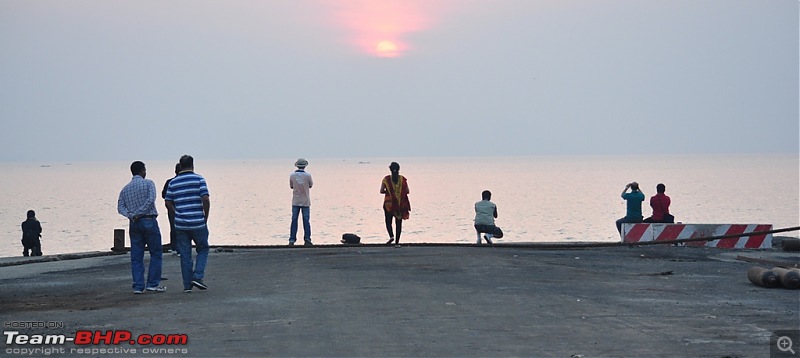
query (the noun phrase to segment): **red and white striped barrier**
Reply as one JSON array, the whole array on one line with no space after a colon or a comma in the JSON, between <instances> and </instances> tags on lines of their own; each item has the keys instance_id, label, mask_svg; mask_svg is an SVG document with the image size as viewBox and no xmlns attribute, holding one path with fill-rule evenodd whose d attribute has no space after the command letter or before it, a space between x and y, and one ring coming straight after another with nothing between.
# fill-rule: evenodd
<instances>
[{"instance_id":1,"label":"red and white striped barrier","mask_svg":"<svg viewBox=\"0 0 800 358\"><path fill-rule=\"evenodd\" d=\"M623 242L630 243L653 241L663 241L683 239L709 237L768 231L772 230L772 224L751 224L747 225L729 224L673 224L651 223L638 223L634 224L626 223L622 225L621 237ZM772 248L772 234L761 234L763 235L746 236L708 241L687 242L686 246L701 246L723 248L734 248L761 249Z\"/></svg>"}]
</instances>

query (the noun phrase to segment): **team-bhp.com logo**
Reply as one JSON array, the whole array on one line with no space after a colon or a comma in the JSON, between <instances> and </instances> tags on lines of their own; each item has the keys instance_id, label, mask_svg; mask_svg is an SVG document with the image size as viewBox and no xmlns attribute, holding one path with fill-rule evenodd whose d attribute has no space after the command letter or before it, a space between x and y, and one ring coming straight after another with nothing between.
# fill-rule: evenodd
<instances>
[{"instance_id":1,"label":"team-bhp.com logo","mask_svg":"<svg viewBox=\"0 0 800 358\"><path fill-rule=\"evenodd\" d=\"M126 352L115 352L122 346L128 345L149 346L157 346L152 348L140 348L142 353L189 353L185 348L179 349L172 348L171 346L184 346L188 344L188 336L184 334L145 334L133 335L130 331L124 330L94 331L78 330L73 338L62 334L24 334L17 331L3 331L6 346L18 346L14 348L6 348L5 353L12 354L35 354L37 349L42 349L40 353L44 353L44 348L27 349L23 347L34 345L63 345L69 342L77 346L95 346L82 348L70 348L69 353L88 353L93 354L116 353L137 353L126 348ZM110 352L102 352L96 346L116 346L115 349L107 348L102 349ZM59 353L66 353L66 349L61 348Z\"/></svg>"},{"instance_id":2,"label":"team-bhp.com logo","mask_svg":"<svg viewBox=\"0 0 800 358\"><path fill-rule=\"evenodd\" d=\"M93 331L80 330L76 332L73 344L78 345L94 345L105 344L118 345L126 343L132 345L136 344L141 345L186 345L188 342L188 336L185 334L141 334L134 337L130 331L123 330L102 332L100 331Z\"/></svg>"},{"instance_id":3,"label":"team-bhp.com logo","mask_svg":"<svg viewBox=\"0 0 800 358\"><path fill-rule=\"evenodd\" d=\"M141 334L134 337L130 331L124 330L94 331L80 330L76 332L75 337L66 337L66 335L31 335L21 334L17 331L4 331L5 338L7 345L45 344L64 344L67 342L71 342L76 345L119 345L127 343L131 345L186 345L189 337L185 334Z\"/></svg>"}]
</instances>

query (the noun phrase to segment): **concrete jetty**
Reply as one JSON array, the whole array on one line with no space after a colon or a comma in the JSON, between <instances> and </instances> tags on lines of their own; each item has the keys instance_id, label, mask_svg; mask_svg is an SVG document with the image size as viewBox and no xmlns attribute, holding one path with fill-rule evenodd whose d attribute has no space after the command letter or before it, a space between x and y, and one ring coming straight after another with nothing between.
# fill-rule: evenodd
<instances>
[{"instance_id":1,"label":"concrete jetty","mask_svg":"<svg viewBox=\"0 0 800 358\"><path fill-rule=\"evenodd\" d=\"M529 247L501 246L408 246L401 247L371 246L211 250L207 271L208 290L182 293L179 258L165 253L162 284L169 288L163 293L132 294L128 254L8 266L14 258L0 258L0 301L0 317L4 327L3 356L173 356L242 357L249 356L402 357L503 357L508 356L547 357L762 357L769 356L774 330L800 330L800 296L796 290L757 287L746 279L750 264L736 259L737 255L781 261L799 262L799 254L770 250L724 250L700 247L647 246L541 250ZM30 344L37 335L75 337L77 332L91 332L100 344ZM186 344L129 344L142 337L187 337ZM104 335L126 338L124 331L132 335L117 345L106 345ZM16 344L21 336L28 344Z\"/></svg>"}]
</instances>

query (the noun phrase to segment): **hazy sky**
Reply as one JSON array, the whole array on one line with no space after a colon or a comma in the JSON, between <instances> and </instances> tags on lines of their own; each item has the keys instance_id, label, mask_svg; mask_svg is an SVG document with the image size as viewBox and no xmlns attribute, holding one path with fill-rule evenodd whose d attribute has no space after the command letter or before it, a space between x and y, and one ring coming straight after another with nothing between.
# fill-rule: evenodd
<instances>
[{"instance_id":1,"label":"hazy sky","mask_svg":"<svg viewBox=\"0 0 800 358\"><path fill-rule=\"evenodd\" d=\"M94 160L175 159L186 152L203 159L318 157L367 157L586 154L799 153L798 0L297 0L228 1L0 0L0 159L44 162Z\"/></svg>"}]
</instances>

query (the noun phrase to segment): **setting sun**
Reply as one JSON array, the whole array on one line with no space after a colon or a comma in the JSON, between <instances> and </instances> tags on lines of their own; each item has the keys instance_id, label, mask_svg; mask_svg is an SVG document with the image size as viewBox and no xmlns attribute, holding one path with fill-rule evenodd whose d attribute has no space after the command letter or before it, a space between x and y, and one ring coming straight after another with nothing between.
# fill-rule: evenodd
<instances>
[{"instance_id":1,"label":"setting sun","mask_svg":"<svg viewBox=\"0 0 800 358\"><path fill-rule=\"evenodd\" d=\"M398 54L398 47L394 42L385 40L378 43L376 47L376 55L380 57L396 57Z\"/></svg>"},{"instance_id":2,"label":"setting sun","mask_svg":"<svg viewBox=\"0 0 800 358\"><path fill-rule=\"evenodd\" d=\"M413 44L408 42L408 35L428 29L435 24L440 16L447 8L455 5L446 1L404 0L385 0L375 1L353 0L323 0L324 4L331 6L334 10L334 15L330 17L335 23L346 31L346 42L363 53L373 56L389 58L406 56L414 48Z\"/></svg>"}]
</instances>

